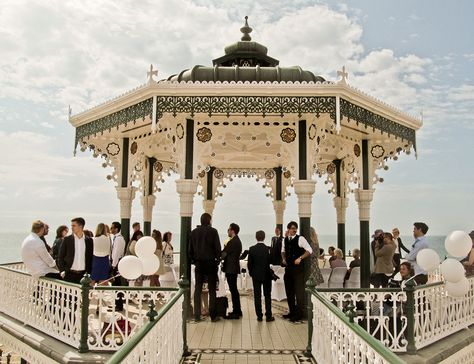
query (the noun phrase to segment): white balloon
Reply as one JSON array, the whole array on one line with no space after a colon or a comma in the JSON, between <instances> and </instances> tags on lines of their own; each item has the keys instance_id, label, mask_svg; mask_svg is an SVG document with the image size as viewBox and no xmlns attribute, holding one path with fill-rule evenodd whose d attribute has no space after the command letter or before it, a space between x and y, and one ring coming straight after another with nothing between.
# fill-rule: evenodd
<instances>
[{"instance_id":1,"label":"white balloon","mask_svg":"<svg viewBox=\"0 0 474 364\"><path fill-rule=\"evenodd\" d=\"M449 258L442 263L440 267L441 269L441 273L444 277L446 281L453 283L459 282L463 278L465 277L465 270L462 264L455 259Z\"/></svg>"},{"instance_id":2,"label":"white balloon","mask_svg":"<svg viewBox=\"0 0 474 364\"><path fill-rule=\"evenodd\" d=\"M152 255L146 258L140 258L141 261L143 266L143 275L153 275L159 269L160 265L160 261L158 257L154 254L152 254Z\"/></svg>"},{"instance_id":3,"label":"white balloon","mask_svg":"<svg viewBox=\"0 0 474 364\"><path fill-rule=\"evenodd\" d=\"M455 283L451 282L446 282L446 289L448 294L453 297L462 297L466 295L469 291L470 289L470 285L469 281L465 276L464 278L460 280L461 281Z\"/></svg>"},{"instance_id":4,"label":"white balloon","mask_svg":"<svg viewBox=\"0 0 474 364\"><path fill-rule=\"evenodd\" d=\"M469 253L472 247L472 241L470 237L466 232L462 231L453 231L446 237L445 242L445 248L448 253L452 256L458 258L465 258Z\"/></svg>"},{"instance_id":5,"label":"white balloon","mask_svg":"<svg viewBox=\"0 0 474 364\"><path fill-rule=\"evenodd\" d=\"M136 279L142 275L143 269L142 263L139 258L130 255L124 257L119 261L118 268L119 272L125 279L132 280Z\"/></svg>"},{"instance_id":6,"label":"white balloon","mask_svg":"<svg viewBox=\"0 0 474 364\"><path fill-rule=\"evenodd\" d=\"M153 254L153 256L156 249L156 243L155 239L149 236L147 236L140 238L137 242L135 248L135 252L138 257L141 258L145 259L149 257Z\"/></svg>"},{"instance_id":7,"label":"white balloon","mask_svg":"<svg viewBox=\"0 0 474 364\"><path fill-rule=\"evenodd\" d=\"M432 249L428 248L427 248L420 250L417 255L416 261L419 266L424 270L428 272L434 271L438 267L440 263L440 259L438 253Z\"/></svg>"}]
</instances>

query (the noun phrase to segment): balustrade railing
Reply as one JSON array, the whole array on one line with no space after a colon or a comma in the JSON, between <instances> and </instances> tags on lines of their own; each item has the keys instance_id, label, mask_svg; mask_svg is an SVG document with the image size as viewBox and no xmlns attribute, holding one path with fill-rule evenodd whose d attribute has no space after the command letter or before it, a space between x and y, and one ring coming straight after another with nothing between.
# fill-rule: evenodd
<instances>
[{"instance_id":1,"label":"balustrade railing","mask_svg":"<svg viewBox=\"0 0 474 364\"><path fill-rule=\"evenodd\" d=\"M91 351L116 351L125 345L148 321L148 305L151 301L159 310L176 297L179 288L139 287L117 287L101 286L91 287L88 279L84 279L81 285L48 278L35 279L27 273L20 270L22 266L18 264L0 266L0 289L2 293L0 301L0 311L32 327L76 348L81 352ZM183 335L183 331L180 327L176 335Z\"/></svg>"},{"instance_id":2,"label":"balustrade railing","mask_svg":"<svg viewBox=\"0 0 474 364\"><path fill-rule=\"evenodd\" d=\"M311 302L313 311L312 326L313 332L311 344L312 348L312 354L318 363L325 364L357 364L361 363L374 364L383 364L388 363L393 364L404 363L397 356L370 335L362 328L351 319L345 316L339 308L338 308L323 295L315 291L311 291Z\"/></svg>"},{"instance_id":3,"label":"balustrade railing","mask_svg":"<svg viewBox=\"0 0 474 364\"><path fill-rule=\"evenodd\" d=\"M148 314L150 322L146 323L137 334L118 351L114 354L108 362L109 364L128 363L132 364L145 363L167 363L171 364L180 362L183 354L183 335L182 331L183 321L182 309L184 301L184 296L185 290L182 289L168 302L164 305L158 313L151 310Z\"/></svg>"},{"instance_id":4,"label":"balustrade railing","mask_svg":"<svg viewBox=\"0 0 474 364\"><path fill-rule=\"evenodd\" d=\"M372 336L380 341L389 349L396 352L405 352L407 348L407 341L405 335L407 327L407 319L405 309L407 297L406 293L397 289L372 289L368 290L356 289L349 289L334 291L327 289L317 290L342 311L345 311L350 304L355 308L355 316L354 320Z\"/></svg>"}]
</instances>

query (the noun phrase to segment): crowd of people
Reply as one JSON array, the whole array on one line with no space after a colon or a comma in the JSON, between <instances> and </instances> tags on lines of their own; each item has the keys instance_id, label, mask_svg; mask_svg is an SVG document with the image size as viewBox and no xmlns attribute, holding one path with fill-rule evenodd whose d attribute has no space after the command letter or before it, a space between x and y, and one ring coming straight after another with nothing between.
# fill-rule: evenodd
<instances>
[{"instance_id":1,"label":"crowd of people","mask_svg":"<svg viewBox=\"0 0 474 364\"><path fill-rule=\"evenodd\" d=\"M248 272L252 278L256 316L258 321L263 321L261 295L265 296L265 317L267 322L273 321L271 302L271 280L277 278L272 269L273 265L285 267L285 273L283 278L288 305L288 313L282 317L294 322L304 319L305 282L310 277L317 286L324 281L320 268L347 268L346 279L350 277L351 271L361 265L360 249L353 249L353 258L348 268L342 250L329 246L329 260L324 259L324 251L319 245L318 237L314 228L310 228L310 240L298 234L298 224L294 221L288 223L285 234L277 227L268 247L265 243L265 232L260 230L255 233L256 244L242 254L242 243L239 237L240 227L232 222L227 231L228 238L221 247L218 231L211 224L211 215L204 213L201 217L201 224L190 233L189 256L191 263L195 265L194 319L201 321L201 312L203 285L207 284L209 295L208 307L212 323L218 321L216 291L219 283L218 272L219 264L225 276L231 296L232 311L225 315L225 319L239 319L243 316L237 284L238 276L241 272L240 260L246 255L248 259ZM135 255L136 242L144 235L138 222L132 225L133 234L128 245L121 233L121 224L116 221L109 226L103 223L98 224L94 233L85 229L85 219L78 217L71 220L71 235L66 225L58 226L52 248L47 242L46 237L49 232L49 225L39 220L32 222L31 232L24 240L21 249L22 260L32 277L50 277L78 284L87 272L95 284L103 284L111 281L115 287L129 284L118 272L118 264L124 255ZM398 227L387 233L380 229L375 230L371 244L371 284L375 287L386 287L393 284L395 274L400 273L402 280L412 279L418 284L426 284L429 276L417 263L416 259L419 252L429 246L427 238L428 226L422 222L415 222L413 228L414 241L409 249L403 244ZM139 286L148 278L152 287L160 287L160 276L173 269L173 256L172 233L153 230L152 235L156 242L155 254L160 260L159 270L149 276L143 276L134 281ZM473 242L473 249L462 262L468 275L474 274L474 230L469 234ZM116 310L123 310L123 300L116 299ZM309 260L310 270L304 268L304 260ZM402 263L402 251L407 253Z\"/></svg>"}]
</instances>

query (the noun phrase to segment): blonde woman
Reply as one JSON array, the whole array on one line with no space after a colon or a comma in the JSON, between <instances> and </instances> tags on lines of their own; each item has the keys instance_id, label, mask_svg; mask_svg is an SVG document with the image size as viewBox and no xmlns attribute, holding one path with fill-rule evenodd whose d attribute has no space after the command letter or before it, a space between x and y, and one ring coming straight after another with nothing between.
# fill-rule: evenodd
<instances>
[{"instance_id":1,"label":"blonde woman","mask_svg":"<svg viewBox=\"0 0 474 364\"><path fill-rule=\"evenodd\" d=\"M93 237L93 251L92 266L91 279L96 282L100 282L108 279L110 271L110 239L107 233L106 225L103 223L99 223L96 229L95 233L95 237Z\"/></svg>"},{"instance_id":2,"label":"blonde woman","mask_svg":"<svg viewBox=\"0 0 474 364\"><path fill-rule=\"evenodd\" d=\"M318 238L315 229L312 227L310 227L310 243L313 253L310 257L311 267L310 276L316 285L324 283L324 280L319 267L319 251L320 251Z\"/></svg>"}]
</instances>

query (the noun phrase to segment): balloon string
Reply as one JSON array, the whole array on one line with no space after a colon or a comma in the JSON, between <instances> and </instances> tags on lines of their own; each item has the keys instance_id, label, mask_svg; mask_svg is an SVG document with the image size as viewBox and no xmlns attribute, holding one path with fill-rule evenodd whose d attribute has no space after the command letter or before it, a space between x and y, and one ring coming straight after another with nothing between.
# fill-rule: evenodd
<instances>
[{"instance_id":1,"label":"balloon string","mask_svg":"<svg viewBox=\"0 0 474 364\"><path fill-rule=\"evenodd\" d=\"M108 279L95 284L93 287L93 289L94 289L99 286L104 285L109 282L115 279L116 278L121 276L120 272L119 274L115 275Z\"/></svg>"}]
</instances>

